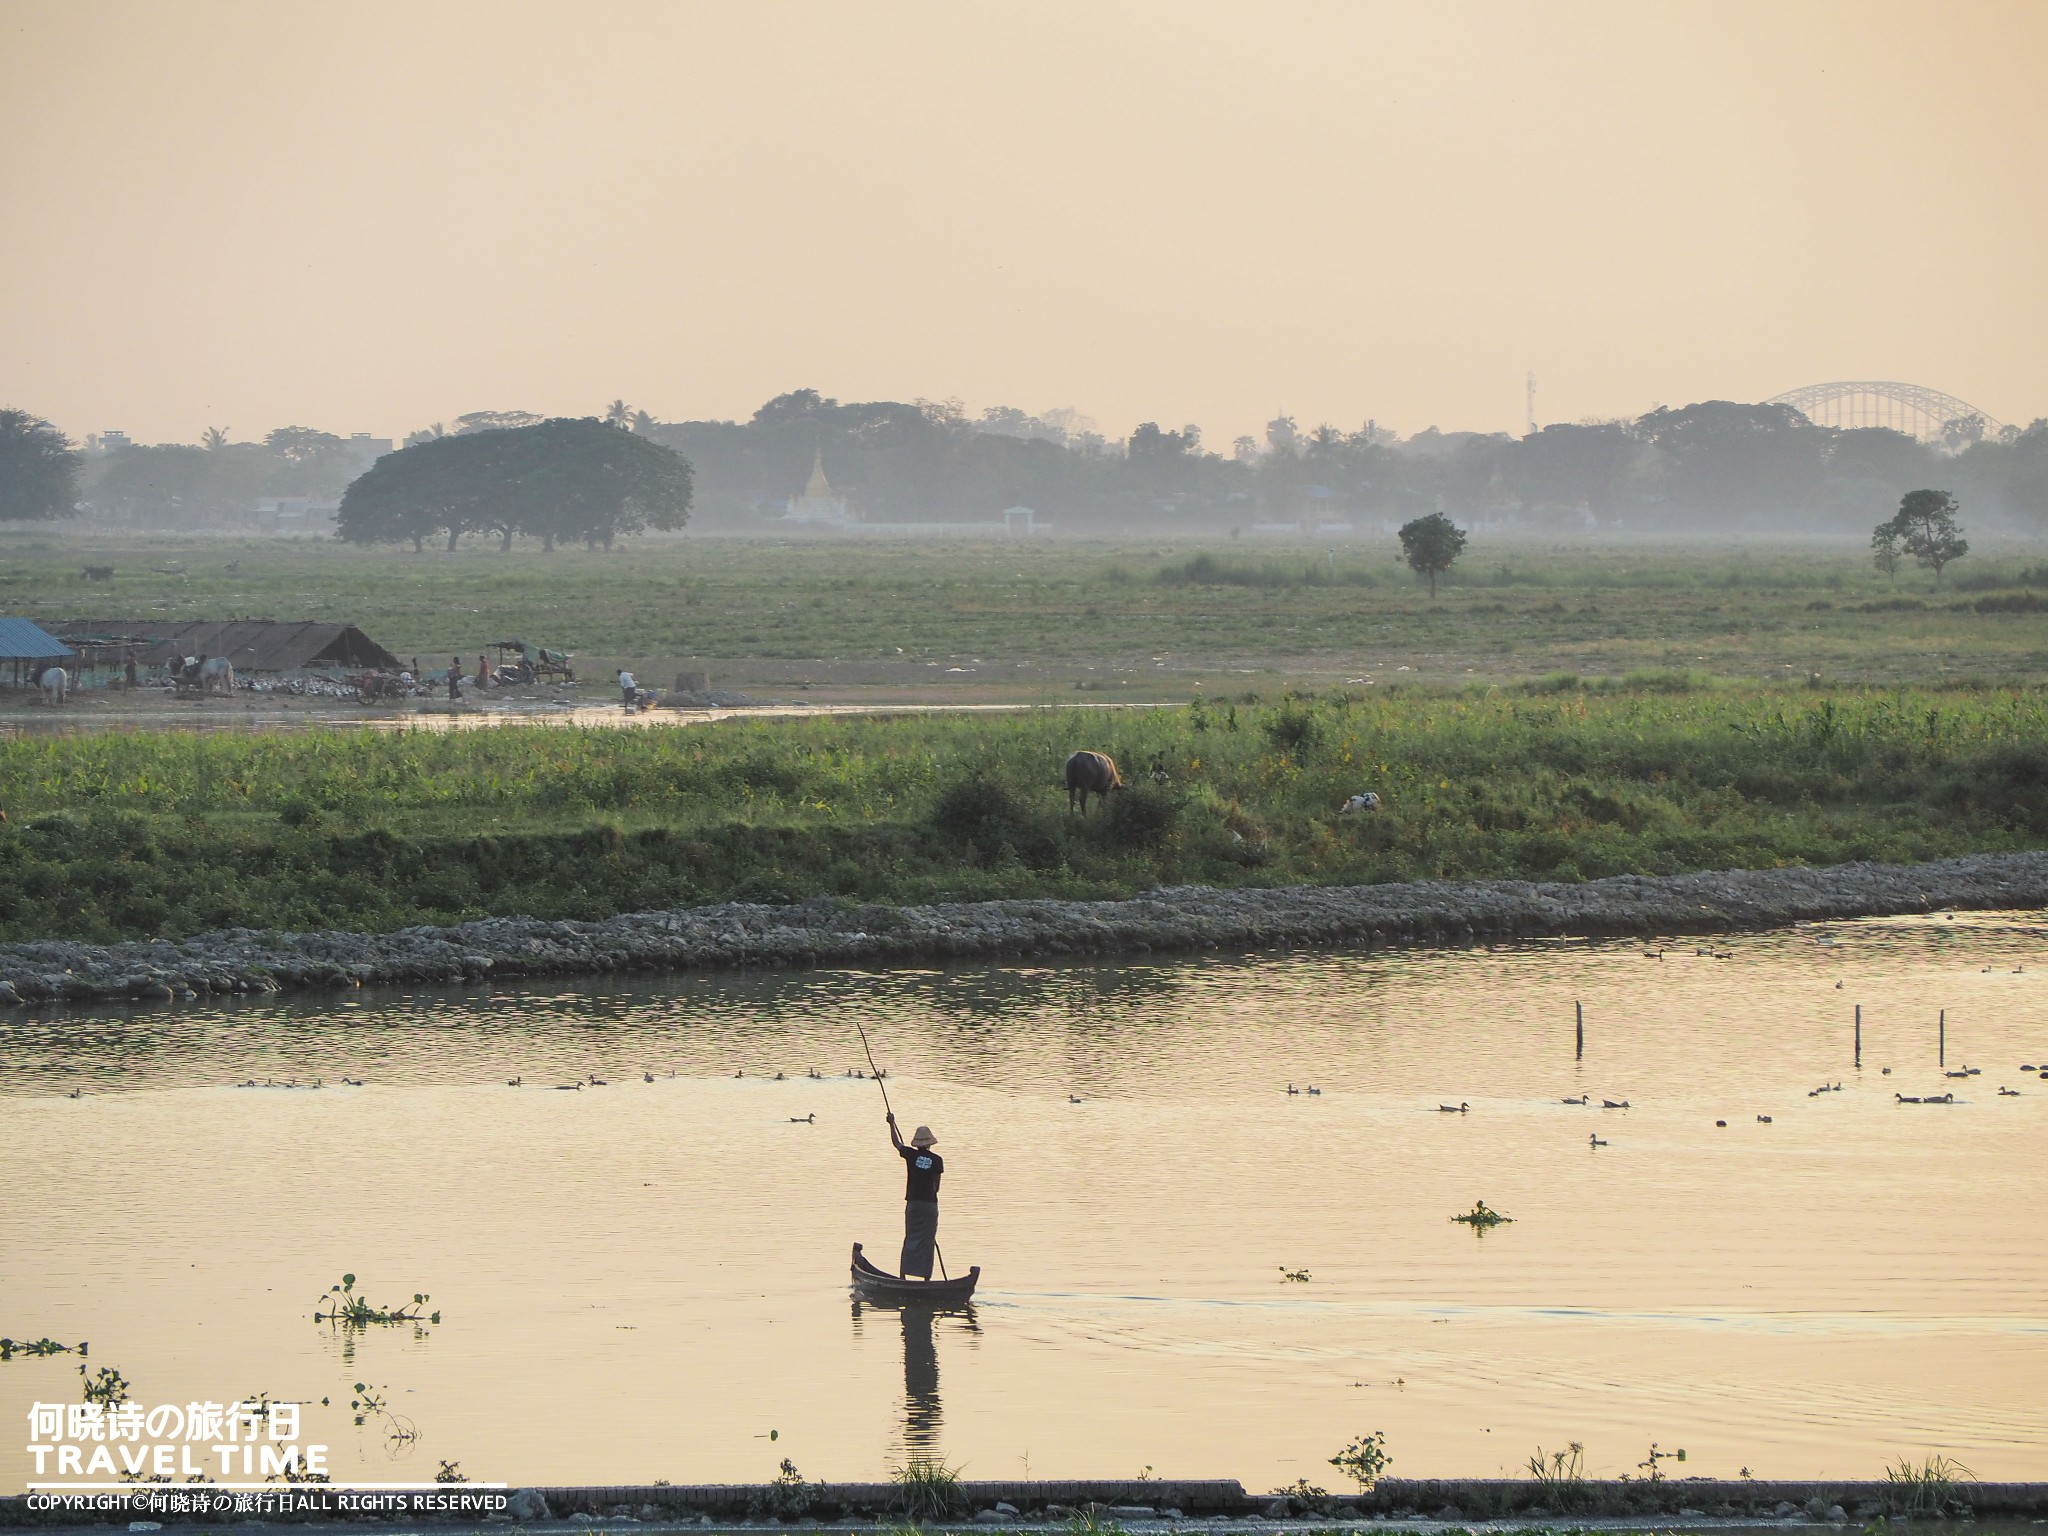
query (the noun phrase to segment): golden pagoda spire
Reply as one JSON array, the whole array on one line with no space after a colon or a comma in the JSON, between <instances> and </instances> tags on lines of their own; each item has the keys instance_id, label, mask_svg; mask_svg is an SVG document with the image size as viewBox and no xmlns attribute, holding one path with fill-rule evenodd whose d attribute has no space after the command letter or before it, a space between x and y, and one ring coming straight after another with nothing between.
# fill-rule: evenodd
<instances>
[{"instance_id":1,"label":"golden pagoda spire","mask_svg":"<svg viewBox=\"0 0 2048 1536\"><path fill-rule=\"evenodd\" d=\"M805 492L806 499L829 499L833 494L824 472L822 464L822 445L814 447L814 465Z\"/></svg>"}]
</instances>

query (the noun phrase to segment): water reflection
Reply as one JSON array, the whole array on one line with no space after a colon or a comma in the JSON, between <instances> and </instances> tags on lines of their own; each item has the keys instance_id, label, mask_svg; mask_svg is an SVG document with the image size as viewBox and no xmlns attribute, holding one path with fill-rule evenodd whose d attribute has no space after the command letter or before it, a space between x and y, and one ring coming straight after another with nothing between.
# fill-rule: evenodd
<instances>
[{"instance_id":1,"label":"water reflection","mask_svg":"<svg viewBox=\"0 0 2048 1536\"><path fill-rule=\"evenodd\" d=\"M807 1470L865 1477L915 1453L1002 1473L1117 1476L1170 1459L1266 1486L1326 1475L1327 1451L1364 1426L1398 1427L1400 1464L1423 1475L1513 1471L1535 1444L1583 1440L1593 1471L1629 1471L1654 1436L1709 1473L1867 1477L1902 1449L1938 1444L1986 1476L2025 1475L2048 1440L2048 1329L2038 1301L2048 1239L2024 1214L2048 1203L2048 930L2034 914L1816 925L1692 946L1578 942L1467 950L1208 955L1168 961L610 977L540 986L389 990L152 1010L25 1008L0 1012L0 1176L9 1222L0 1264L7 1327L84 1340L149 1394L227 1401L258 1386L323 1408L338 1470L375 1478L387 1452L343 1412L355 1380L384 1384L421 1429L419 1454L535 1481L756 1479L771 1427ZM842 1312L849 1241L898 1228L903 1186L876 1163L885 1131L855 1024L864 1024L903 1120L947 1129L949 1242L986 1272L974 1314ZM345 1272L385 1297L430 1291L450 1322L424 1338L378 1329L344 1362L304 1313ZM0 1423L67 1388L61 1360L0 1368ZM563 1420L558 1404L659 1398L673 1414ZM1515 1218L1480 1241L1449 1220L1479 1200ZM0 1491L20 1487L32 1465L0 1441Z\"/></svg>"},{"instance_id":2,"label":"water reflection","mask_svg":"<svg viewBox=\"0 0 2048 1536\"><path fill-rule=\"evenodd\" d=\"M897 1314L901 1335L904 1385L899 1449L904 1458L943 1460L943 1410L940 1395L940 1373L937 1337L941 1324L967 1337L971 1347L982 1331L972 1304L951 1308L919 1303L892 1304L854 1298L850 1306L855 1340L863 1339L864 1310Z\"/></svg>"}]
</instances>

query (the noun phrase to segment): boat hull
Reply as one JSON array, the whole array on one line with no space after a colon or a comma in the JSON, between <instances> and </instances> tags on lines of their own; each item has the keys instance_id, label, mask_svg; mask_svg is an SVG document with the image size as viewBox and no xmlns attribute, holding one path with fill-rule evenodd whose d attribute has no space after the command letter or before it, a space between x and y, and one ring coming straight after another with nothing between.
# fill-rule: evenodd
<instances>
[{"instance_id":1,"label":"boat hull","mask_svg":"<svg viewBox=\"0 0 2048 1536\"><path fill-rule=\"evenodd\" d=\"M864 1300L900 1305L961 1306L969 1302L978 1283L980 1266L973 1267L964 1276L940 1280L921 1280L894 1275L880 1269L865 1258L862 1245L856 1242L852 1248L850 1276L853 1290Z\"/></svg>"}]
</instances>

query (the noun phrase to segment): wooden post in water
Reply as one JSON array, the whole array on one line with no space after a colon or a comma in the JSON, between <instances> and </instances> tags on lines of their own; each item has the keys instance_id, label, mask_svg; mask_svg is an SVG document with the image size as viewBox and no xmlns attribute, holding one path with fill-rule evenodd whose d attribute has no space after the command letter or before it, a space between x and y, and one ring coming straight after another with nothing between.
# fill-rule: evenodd
<instances>
[{"instance_id":1,"label":"wooden post in water","mask_svg":"<svg viewBox=\"0 0 2048 1536\"><path fill-rule=\"evenodd\" d=\"M1861 1009L1860 1004L1855 1006L1854 1041L1854 1067L1860 1071L1861 1045Z\"/></svg>"},{"instance_id":2,"label":"wooden post in water","mask_svg":"<svg viewBox=\"0 0 2048 1536\"><path fill-rule=\"evenodd\" d=\"M1576 1041L1575 1060L1583 1060L1584 1042L1583 1001L1575 1003L1576 1027Z\"/></svg>"},{"instance_id":3,"label":"wooden post in water","mask_svg":"<svg viewBox=\"0 0 2048 1536\"><path fill-rule=\"evenodd\" d=\"M1938 1027L1938 1065L1945 1068L1945 1009L1940 1011Z\"/></svg>"}]
</instances>

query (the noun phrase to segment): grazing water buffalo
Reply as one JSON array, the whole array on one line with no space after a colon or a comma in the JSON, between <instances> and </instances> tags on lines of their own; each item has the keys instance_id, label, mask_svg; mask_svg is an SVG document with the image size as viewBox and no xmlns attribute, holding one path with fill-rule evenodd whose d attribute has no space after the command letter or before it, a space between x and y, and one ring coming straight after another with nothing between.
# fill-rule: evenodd
<instances>
[{"instance_id":1,"label":"grazing water buffalo","mask_svg":"<svg viewBox=\"0 0 2048 1536\"><path fill-rule=\"evenodd\" d=\"M59 705L65 703L70 687L69 673L63 668L54 666L44 671L38 681L46 704Z\"/></svg>"},{"instance_id":2,"label":"grazing water buffalo","mask_svg":"<svg viewBox=\"0 0 2048 1536\"><path fill-rule=\"evenodd\" d=\"M1107 754L1084 750L1073 753L1065 762L1065 784L1068 792L1070 813L1075 809L1077 794L1080 812L1085 816L1090 793L1105 798L1110 792L1124 787L1115 762Z\"/></svg>"},{"instance_id":3,"label":"grazing water buffalo","mask_svg":"<svg viewBox=\"0 0 2048 1536\"><path fill-rule=\"evenodd\" d=\"M1340 814L1359 814L1377 810L1380 805L1380 798L1377 793L1368 791L1353 795L1341 807Z\"/></svg>"}]
</instances>

